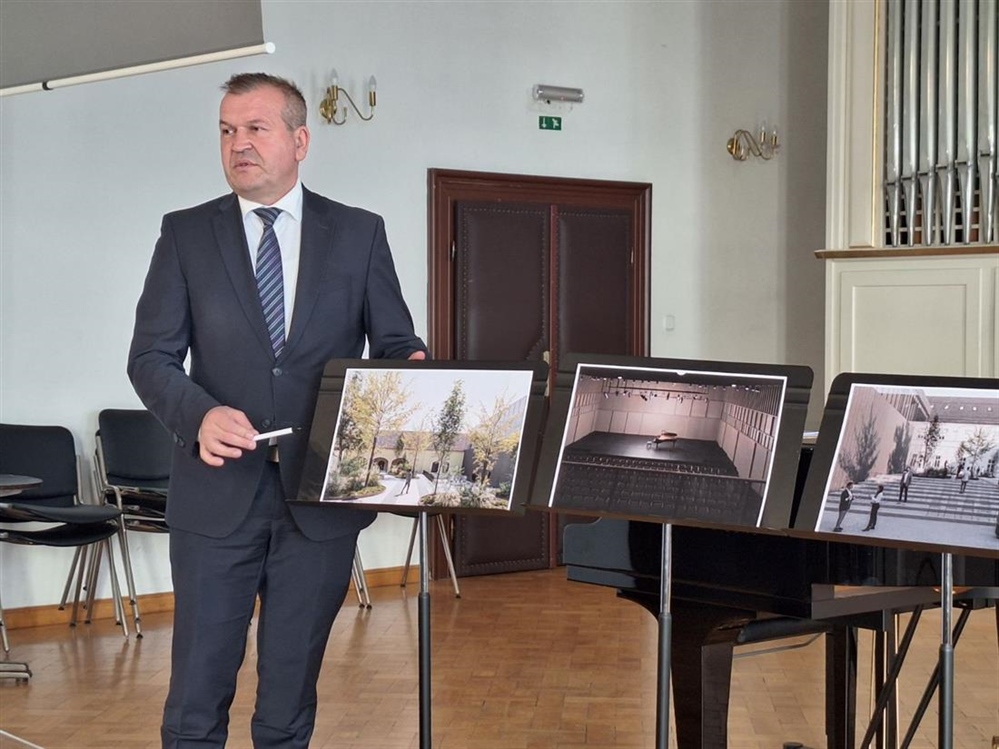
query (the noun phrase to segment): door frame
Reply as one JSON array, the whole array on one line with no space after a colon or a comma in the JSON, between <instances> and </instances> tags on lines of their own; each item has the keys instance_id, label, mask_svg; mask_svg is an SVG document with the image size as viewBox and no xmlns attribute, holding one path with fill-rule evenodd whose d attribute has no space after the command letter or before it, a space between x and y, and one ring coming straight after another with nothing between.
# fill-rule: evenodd
<instances>
[{"instance_id":1,"label":"door frame","mask_svg":"<svg viewBox=\"0 0 999 749\"><path fill-rule=\"evenodd\" d=\"M651 185L647 183L493 173L430 168L428 175L428 346L434 359L452 359L455 354L455 331L451 314L455 293L454 265L455 227L452 218L456 202L462 201L513 201L561 204L583 207L622 206L633 210L633 278L631 319L636 321L629 347L639 355L649 355L649 265L651 253Z\"/></svg>"}]
</instances>

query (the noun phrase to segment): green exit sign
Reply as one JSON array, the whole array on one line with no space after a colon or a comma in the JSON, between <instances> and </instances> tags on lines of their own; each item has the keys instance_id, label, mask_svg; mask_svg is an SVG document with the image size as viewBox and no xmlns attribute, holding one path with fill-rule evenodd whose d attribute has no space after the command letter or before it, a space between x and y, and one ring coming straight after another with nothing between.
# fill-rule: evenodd
<instances>
[{"instance_id":1,"label":"green exit sign","mask_svg":"<svg viewBox=\"0 0 999 749\"><path fill-rule=\"evenodd\" d=\"M562 131L562 118L554 116L539 116L539 129L546 130Z\"/></svg>"}]
</instances>

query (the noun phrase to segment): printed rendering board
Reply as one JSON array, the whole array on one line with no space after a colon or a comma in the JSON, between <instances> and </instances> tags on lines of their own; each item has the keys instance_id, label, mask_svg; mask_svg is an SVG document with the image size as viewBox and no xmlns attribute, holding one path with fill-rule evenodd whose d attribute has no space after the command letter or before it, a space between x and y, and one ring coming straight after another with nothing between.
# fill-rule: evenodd
<instances>
[{"instance_id":1,"label":"printed rendering board","mask_svg":"<svg viewBox=\"0 0 999 749\"><path fill-rule=\"evenodd\" d=\"M317 401L301 487L295 502L345 507L407 512L441 510L503 512L522 509L530 483L542 421L546 367L543 363L511 363L353 360L337 360L327 364Z\"/></svg>"},{"instance_id":2,"label":"printed rendering board","mask_svg":"<svg viewBox=\"0 0 999 749\"><path fill-rule=\"evenodd\" d=\"M837 376L831 387L795 529L820 533L832 540L994 557L999 557L999 379L896 376L849 373Z\"/></svg>"},{"instance_id":3,"label":"printed rendering board","mask_svg":"<svg viewBox=\"0 0 999 749\"><path fill-rule=\"evenodd\" d=\"M813 372L806 367L628 357L572 355L565 357L557 379L532 501L546 501L549 510L741 529L761 527L787 529Z\"/></svg>"}]
</instances>

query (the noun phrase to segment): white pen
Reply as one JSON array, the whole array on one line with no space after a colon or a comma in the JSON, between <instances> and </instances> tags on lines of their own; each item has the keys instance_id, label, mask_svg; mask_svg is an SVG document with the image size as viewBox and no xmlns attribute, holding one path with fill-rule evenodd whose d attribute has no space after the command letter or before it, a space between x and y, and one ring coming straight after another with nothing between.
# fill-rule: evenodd
<instances>
[{"instance_id":1,"label":"white pen","mask_svg":"<svg viewBox=\"0 0 999 749\"><path fill-rule=\"evenodd\" d=\"M253 439L256 441L268 440L273 437L278 437L291 434L296 430L292 427L288 427L286 428L280 429L257 434Z\"/></svg>"}]
</instances>

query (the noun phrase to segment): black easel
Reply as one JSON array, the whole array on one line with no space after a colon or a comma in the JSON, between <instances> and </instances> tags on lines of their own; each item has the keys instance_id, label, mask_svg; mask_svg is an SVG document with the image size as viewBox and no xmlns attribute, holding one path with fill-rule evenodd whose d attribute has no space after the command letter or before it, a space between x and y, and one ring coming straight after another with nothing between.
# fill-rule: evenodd
<instances>
[{"instance_id":1,"label":"black easel","mask_svg":"<svg viewBox=\"0 0 999 749\"><path fill-rule=\"evenodd\" d=\"M420 567L420 590L418 596L419 679L419 749L432 749L431 688L431 630L429 580L429 566L427 556L428 540L427 513L421 512L419 516L419 529L420 547L419 551Z\"/></svg>"},{"instance_id":2,"label":"black easel","mask_svg":"<svg viewBox=\"0 0 999 749\"><path fill-rule=\"evenodd\" d=\"M953 561L951 553L945 551L942 555L941 578L942 639L939 658L940 666L939 719L938 749L953 749L954 648L951 628L953 604Z\"/></svg>"},{"instance_id":3,"label":"black easel","mask_svg":"<svg viewBox=\"0 0 999 749\"><path fill-rule=\"evenodd\" d=\"M672 560L672 524L664 523L662 530L662 571L660 589L660 608L658 616L659 635L658 646L657 699L656 730L656 749L668 749L669 741L670 691L671 651L671 635L672 623L670 607Z\"/></svg>"}]
</instances>

